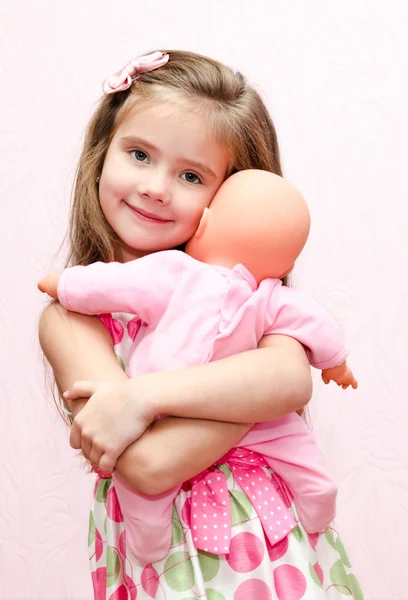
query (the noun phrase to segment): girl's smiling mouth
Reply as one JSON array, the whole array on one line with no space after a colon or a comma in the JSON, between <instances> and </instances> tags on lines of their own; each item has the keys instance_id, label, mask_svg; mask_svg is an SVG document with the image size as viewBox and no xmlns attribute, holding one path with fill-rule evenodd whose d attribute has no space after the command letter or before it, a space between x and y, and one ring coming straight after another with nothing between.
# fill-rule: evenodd
<instances>
[{"instance_id":1,"label":"girl's smiling mouth","mask_svg":"<svg viewBox=\"0 0 408 600\"><path fill-rule=\"evenodd\" d=\"M140 218L144 221L154 223L167 223L172 222L172 220L161 217L157 215L131 205L125 201L124 201L127 206Z\"/></svg>"}]
</instances>

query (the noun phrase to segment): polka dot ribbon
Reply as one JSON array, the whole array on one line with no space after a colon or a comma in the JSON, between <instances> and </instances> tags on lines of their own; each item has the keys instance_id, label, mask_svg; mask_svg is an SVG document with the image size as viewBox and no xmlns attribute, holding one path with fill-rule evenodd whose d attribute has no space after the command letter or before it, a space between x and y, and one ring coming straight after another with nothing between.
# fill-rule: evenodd
<instances>
[{"instance_id":1,"label":"polka dot ribbon","mask_svg":"<svg viewBox=\"0 0 408 600\"><path fill-rule=\"evenodd\" d=\"M231 512L228 489L224 473L215 468L211 467L190 481L191 485L191 526L195 548L216 554L228 554L230 550L231 534ZM218 464L228 464L243 491L247 495L260 519L266 536L273 547L289 534L296 525L274 484L261 467L268 466L262 456L252 451L241 448L233 448Z\"/></svg>"}]
</instances>

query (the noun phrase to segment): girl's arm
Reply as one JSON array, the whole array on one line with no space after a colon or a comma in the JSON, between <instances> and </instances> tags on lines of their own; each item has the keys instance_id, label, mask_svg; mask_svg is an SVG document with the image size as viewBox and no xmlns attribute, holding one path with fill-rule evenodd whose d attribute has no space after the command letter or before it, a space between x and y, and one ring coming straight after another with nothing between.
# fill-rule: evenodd
<instances>
[{"instance_id":1,"label":"girl's arm","mask_svg":"<svg viewBox=\"0 0 408 600\"><path fill-rule=\"evenodd\" d=\"M263 350L244 353L218 362L177 372L180 379L174 378L175 388L164 388L165 379L156 374L157 387L152 391L153 385L148 386L153 396L177 395L181 406L194 405L199 413L207 410L212 419L219 402L228 402L227 418L245 421L239 413L246 411L247 421L255 421L254 410L261 412L259 420L266 420L291 411L306 404L311 394L310 370L303 348L294 340L280 336L268 336L260 344ZM146 493L158 493L194 475L217 460L243 437L250 427L248 423L236 424L184 419L167 419L155 424L123 453L117 464L117 470L132 486ZM113 380L119 382L128 379L114 358L110 336L98 319L67 312L57 302L46 309L40 321L40 342L53 369L60 389L67 389L77 379ZM70 404L75 416L83 402L76 400ZM196 406L202 401L207 402L208 410ZM268 417L262 414L262 406L268 411ZM159 474L163 475L163 481L158 483ZM193 453L194 467L189 458ZM150 385L156 380L149 378ZM248 403L252 408L248 413ZM222 365L226 367L223 374ZM158 488L163 483L163 489Z\"/></svg>"},{"instance_id":2,"label":"girl's arm","mask_svg":"<svg viewBox=\"0 0 408 600\"><path fill-rule=\"evenodd\" d=\"M39 328L39 340L43 351L53 370L56 383L60 393L68 388L77 377L89 378L89 376L98 381L110 380L119 382L126 381L127 377L117 361L113 352L113 345L111 336L99 319L82 315L78 313L71 313L63 308L58 302L53 302L44 311L40 319ZM74 401L66 403L75 417L89 399L79 399Z\"/></svg>"},{"instance_id":3,"label":"girl's arm","mask_svg":"<svg viewBox=\"0 0 408 600\"><path fill-rule=\"evenodd\" d=\"M227 437L224 429L225 423L216 421L168 417L156 423L138 440L121 455L116 464L117 468L131 456L130 465L137 465L140 460L145 470L142 481L138 479L138 474L129 466L127 482L138 489L143 485L142 491L147 494L158 494L191 478L214 463L220 458L247 433L251 426L235 424L237 437L232 444L234 423L228 423ZM293 365L293 370L288 370L282 375L274 373L284 387L288 383L284 377L290 377L289 387L298 385L303 391L303 407L311 396L310 367L302 347L296 340L283 336L270 335L263 338L260 343L260 348L271 349L270 353L253 352L244 354L248 362L248 376L256 374L259 367L261 380L262 369L275 371L275 367L269 363L278 357L277 368L281 368L287 362ZM266 382L264 389L262 385L256 389L244 387L242 391L248 404L248 398L255 399L254 404L262 402L262 393L273 403L273 398ZM204 388L218 397L218 402L224 401L224 393L215 385ZM233 372L229 375L236 376L232 360L231 365L227 365L226 375L228 376L230 366ZM278 412L284 411L284 400L278 403ZM236 418L236 405L231 407L231 418ZM217 362L219 366L226 363L229 359ZM260 358L259 363L253 359L257 354ZM302 399L299 389L295 397ZM241 381L235 384L246 383L244 376ZM276 394L275 383L271 390ZM207 409L197 409L205 414ZM234 397L238 402L239 393Z\"/></svg>"},{"instance_id":4,"label":"girl's arm","mask_svg":"<svg viewBox=\"0 0 408 600\"><path fill-rule=\"evenodd\" d=\"M253 425L220 422L216 421L168 417L155 423L135 442L129 446L117 460L115 468L130 486L148 495L160 494L190 479L215 463L243 438Z\"/></svg>"},{"instance_id":5,"label":"girl's arm","mask_svg":"<svg viewBox=\"0 0 408 600\"><path fill-rule=\"evenodd\" d=\"M157 494L170 488L174 484L166 485L166 479L159 483L155 480L156 474L163 466L158 459L157 445L166 452L174 450L174 456L171 462L173 474L178 473L177 483L181 483L216 461L244 436L251 426L250 424L225 423L195 419L169 418L153 424L138 441L130 445L117 461L116 470L129 484L139 491L150 494ZM98 318L71 313L55 302L46 308L41 317L39 325L39 340L45 355L53 370L59 391L67 389L78 379L108 380L117 382L126 381L127 377L114 356L111 336ZM75 417L86 403L87 398L66 402ZM185 455L199 455L192 473L186 464ZM179 469L178 462L182 456L184 460ZM146 436L147 443L141 443Z\"/></svg>"},{"instance_id":6,"label":"girl's arm","mask_svg":"<svg viewBox=\"0 0 408 600\"><path fill-rule=\"evenodd\" d=\"M303 408L311 397L312 387L309 363L304 348L295 339L281 335L268 335L261 340L257 350L252 350L217 361L181 370L154 373L155 385L153 390L149 384L152 373L128 380L129 395L133 387L136 397L146 397L148 411L153 415L164 414L187 418L196 418L235 422L266 422Z\"/></svg>"}]
</instances>

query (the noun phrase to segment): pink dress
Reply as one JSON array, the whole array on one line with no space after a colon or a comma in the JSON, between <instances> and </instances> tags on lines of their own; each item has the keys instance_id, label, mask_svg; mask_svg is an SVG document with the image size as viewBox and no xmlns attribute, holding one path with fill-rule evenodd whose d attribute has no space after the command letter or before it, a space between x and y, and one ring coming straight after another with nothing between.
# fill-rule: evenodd
<instances>
[{"instance_id":1,"label":"pink dress","mask_svg":"<svg viewBox=\"0 0 408 600\"><path fill-rule=\"evenodd\" d=\"M304 424L297 415L289 415L275 422L257 425L241 441L238 449L230 451L220 463L186 484L158 497L145 497L126 486L118 477L97 480L95 509L91 515L90 542L95 545L92 560L97 560L93 574L96 598L103 597L112 582L105 568L96 566L102 560L103 548L98 541L102 535L96 524L101 495L107 511L104 524L105 534L110 519L117 524L115 533L119 546L111 549L105 560L115 551L122 571L122 584L113 586L111 598L132 597L139 587L133 571L139 570L139 585L150 598L188 598L171 592L170 575L163 578L170 587L165 595L160 595L156 572L151 590L145 576L156 568L150 563L159 564L173 556L175 529L183 531L184 548L192 546L198 557L203 552L231 564L238 540L256 540L250 536L240 538L233 534L237 525L233 499L238 499L259 522L264 535L258 540L267 544L269 555L288 548L290 536L304 537L301 528L306 526L312 540L319 540L319 534L333 517L336 489L325 473L321 458ZM119 355L127 344L128 374L135 375L136 365L145 370L164 370L164 365L154 369L165 349L169 368L175 368L171 359L177 356L178 367L198 363L189 361L191 353L200 363L232 354L237 345L240 351L254 347L265 333L284 333L308 343L309 357L316 365L333 366L343 361L346 354L342 334L323 310L291 289L288 296L278 280L269 280L270 286L259 291L250 273L241 265L232 271L204 266L209 275L203 286L200 264L181 252L170 251L121 265L115 263L76 267L65 272L59 287L60 300L67 308L89 314L119 311L139 314L145 322L128 319L125 329L119 320L106 316L102 318L118 343L115 348ZM242 581L238 590L242 598L261 597L262 581L255 578L251 587ZM150 366L142 365L134 356L147 339L149 351L140 354L149 357ZM271 478L268 466L284 477L295 495L298 514L292 505L292 495L276 475ZM195 335L191 336L182 324L186 317L193 321ZM163 321L168 325L162 328L161 346L154 343L155 334ZM325 334L332 342L328 350L325 335L319 337L319 327L326 322ZM172 342L174 335L178 340L182 355L174 351ZM183 500L180 518L171 520ZM207 310L196 311L198 297ZM195 302L189 305L185 298L195 294ZM132 565L131 574L126 575L126 565ZM183 570L190 568L183 557ZM304 318L300 309L310 311ZM160 257L160 263L153 261L152 257ZM300 511L302 524L297 525ZM331 540L329 530L324 536Z\"/></svg>"}]
</instances>

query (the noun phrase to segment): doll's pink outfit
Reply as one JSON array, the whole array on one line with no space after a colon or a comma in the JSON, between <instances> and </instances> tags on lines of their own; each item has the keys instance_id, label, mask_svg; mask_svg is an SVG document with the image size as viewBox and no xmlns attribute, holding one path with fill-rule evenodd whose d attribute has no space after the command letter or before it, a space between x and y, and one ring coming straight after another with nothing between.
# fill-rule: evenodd
<instances>
[{"instance_id":1,"label":"doll's pink outfit","mask_svg":"<svg viewBox=\"0 0 408 600\"><path fill-rule=\"evenodd\" d=\"M297 290L283 286L278 279L266 279L258 285L249 271L242 264L230 269L200 263L183 252L171 250L157 253L126 263L98 263L66 269L61 276L58 289L59 301L69 310L86 314L97 314L121 312L139 315L142 324L130 352L127 374L133 376L147 372L172 370L216 360L257 347L259 341L265 334L281 334L295 338L305 346L311 366L324 369L341 364L347 356L343 334L330 315L310 297ZM222 460L228 464L259 517L271 547L283 540L296 524L270 480L264 479L264 467L270 467L282 477L293 493L300 519L308 534L322 531L335 516L336 486L327 475L322 458L305 424L297 414L291 414L271 422L256 424ZM125 524L128 544L137 559L144 564L159 560L168 553L171 540L173 501L181 486L154 497L138 493L114 473L113 477ZM231 509L224 477L209 470L191 480L190 518L195 548L215 554L229 554L231 539Z\"/></svg>"}]
</instances>

